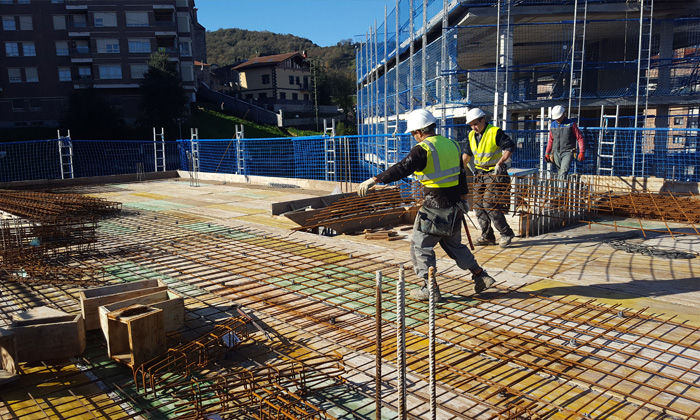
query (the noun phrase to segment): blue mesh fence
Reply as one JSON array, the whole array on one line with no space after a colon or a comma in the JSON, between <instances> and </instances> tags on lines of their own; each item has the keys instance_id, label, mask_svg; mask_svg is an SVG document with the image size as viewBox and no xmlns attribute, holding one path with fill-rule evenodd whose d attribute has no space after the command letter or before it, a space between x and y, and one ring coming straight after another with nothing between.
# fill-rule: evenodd
<instances>
[{"instance_id":1,"label":"blue mesh fence","mask_svg":"<svg viewBox=\"0 0 700 420\"><path fill-rule=\"evenodd\" d=\"M72 140L72 160L67 156L68 152L64 150L63 167L59 147L59 139L37 141L0 143L0 182L46 179L61 179L64 172L69 175L71 167L75 178L98 176L129 174L140 172L155 172L155 154L153 141L130 141ZM180 159L176 142L165 142L165 170L174 170L180 168ZM64 145L68 145L64 139Z\"/></svg>"}]
</instances>

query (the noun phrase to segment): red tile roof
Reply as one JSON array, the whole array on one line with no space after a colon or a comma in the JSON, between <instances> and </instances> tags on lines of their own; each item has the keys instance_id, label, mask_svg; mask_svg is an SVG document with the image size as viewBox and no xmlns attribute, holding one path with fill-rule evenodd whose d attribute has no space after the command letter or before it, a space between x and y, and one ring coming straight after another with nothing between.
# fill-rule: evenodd
<instances>
[{"instance_id":1,"label":"red tile roof","mask_svg":"<svg viewBox=\"0 0 700 420\"><path fill-rule=\"evenodd\" d=\"M301 54L297 52L281 54L276 55L257 57L249 60L233 68L236 70L243 68L252 67L273 65L281 63L297 55L301 56Z\"/></svg>"}]
</instances>

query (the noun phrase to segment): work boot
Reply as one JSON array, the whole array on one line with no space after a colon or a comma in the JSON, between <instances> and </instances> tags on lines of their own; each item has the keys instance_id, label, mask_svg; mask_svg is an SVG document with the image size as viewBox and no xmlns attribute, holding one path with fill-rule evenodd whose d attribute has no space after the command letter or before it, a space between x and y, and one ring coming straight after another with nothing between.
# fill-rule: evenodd
<instances>
[{"instance_id":1,"label":"work boot","mask_svg":"<svg viewBox=\"0 0 700 420\"><path fill-rule=\"evenodd\" d=\"M421 286L423 287L411 290L410 296L414 299L420 301L429 301L429 291L426 285ZM435 293L436 300L437 302L441 301L441 295L439 289L440 288L436 288Z\"/></svg>"},{"instance_id":2,"label":"work boot","mask_svg":"<svg viewBox=\"0 0 700 420\"><path fill-rule=\"evenodd\" d=\"M474 241L474 245L479 246L481 246L496 245L496 241L495 238L489 238L482 236Z\"/></svg>"},{"instance_id":3,"label":"work boot","mask_svg":"<svg viewBox=\"0 0 700 420\"><path fill-rule=\"evenodd\" d=\"M489 288L495 283L495 279L488 275L485 270L481 270L478 274L473 274L472 278L475 282L474 289L475 293L479 294Z\"/></svg>"},{"instance_id":4,"label":"work boot","mask_svg":"<svg viewBox=\"0 0 700 420\"><path fill-rule=\"evenodd\" d=\"M511 243L514 237L513 233L510 235L502 235L500 238L499 242L499 246L502 248L507 248Z\"/></svg>"}]
</instances>

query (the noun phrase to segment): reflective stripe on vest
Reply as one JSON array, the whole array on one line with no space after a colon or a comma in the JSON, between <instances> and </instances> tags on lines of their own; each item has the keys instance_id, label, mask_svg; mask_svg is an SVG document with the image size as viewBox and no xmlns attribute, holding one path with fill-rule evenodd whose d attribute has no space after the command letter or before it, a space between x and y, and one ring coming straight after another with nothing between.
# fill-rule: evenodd
<instances>
[{"instance_id":1,"label":"reflective stripe on vest","mask_svg":"<svg viewBox=\"0 0 700 420\"><path fill-rule=\"evenodd\" d=\"M426 167L421 171L415 171L416 178L426 187L433 188L446 188L458 185L459 181L461 153L461 150L458 144L452 140L442 136L434 136L426 139L418 144L427 151L427 160Z\"/></svg>"},{"instance_id":2,"label":"reflective stripe on vest","mask_svg":"<svg viewBox=\"0 0 700 420\"><path fill-rule=\"evenodd\" d=\"M495 165L502 158L502 149L499 148L496 143L496 135L499 129L498 127L488 124L477 147L476 138L476 133L473 129L469 134L469 142L474 158L475 167L480 170L488 172L493 170Z\"/></svg>"}]
</instances>

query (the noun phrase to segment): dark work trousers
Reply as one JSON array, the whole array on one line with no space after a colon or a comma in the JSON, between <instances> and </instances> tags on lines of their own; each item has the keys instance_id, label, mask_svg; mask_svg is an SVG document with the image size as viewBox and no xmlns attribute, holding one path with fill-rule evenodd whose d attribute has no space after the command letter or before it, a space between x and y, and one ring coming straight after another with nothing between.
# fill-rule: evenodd
<instances>
[{"instance_id":1,"label":"dark work trousers","mask_svg":"<svg viewBox=\"0 0 700 420\"><path fill-rule=\"evenodd\" d=\"M496 175L492 172L483 172L477 170L473 185L473 189L474 211L481 229L481 234L484 238L495 240L494 227L503 236L513 236L513 232L506 220L504 214L508 207L510 198L509 194L510 180L509 175L505 174Z\"/></svg>"},{"instance_id":2,"label":"dark work trousers","mask_svg":"<svg viewBox=\"0 0 700 420\"><path fill-rule=\"evenodd\" d=\"M463 217L461 210L455 210L459 216L448 235L439 235L427 233L421 231L420 217L416 217L411 240L411 258L415 274L427 282L430 267L436 268L436 259L434 247L439 243L449 257L455 261L458 267L464 270L474 270L479 268L477 261L467 246L461 243L461 231L462 225L461 221Z\"/></svg>"}]
</instances>

